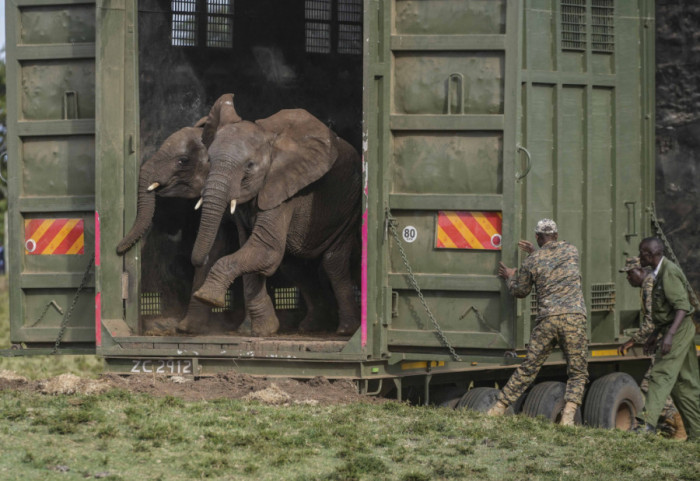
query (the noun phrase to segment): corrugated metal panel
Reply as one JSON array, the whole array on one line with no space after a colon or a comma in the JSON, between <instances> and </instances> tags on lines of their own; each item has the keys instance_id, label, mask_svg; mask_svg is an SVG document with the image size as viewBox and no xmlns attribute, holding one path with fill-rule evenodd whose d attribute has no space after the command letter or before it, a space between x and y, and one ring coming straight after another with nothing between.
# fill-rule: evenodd
<instances>
[{"instance_id":1,"label":"corrugated metal panel","mask_svg":"<svg viewBox=\"0 0 700 481\"><path fill-rule=\"evenodd\" d=\"M38 345L55 343L62 323L67 325L61 343L62 347L83 347L94 344L94 280L90 272L86 287L76 299L76 293L94 256L95 130L95 4L89 1L34 2L22 1L7 4L8 141L10 166L10 235L8 239L11 295L11 342Z\"/></svg>"}]
</instances>

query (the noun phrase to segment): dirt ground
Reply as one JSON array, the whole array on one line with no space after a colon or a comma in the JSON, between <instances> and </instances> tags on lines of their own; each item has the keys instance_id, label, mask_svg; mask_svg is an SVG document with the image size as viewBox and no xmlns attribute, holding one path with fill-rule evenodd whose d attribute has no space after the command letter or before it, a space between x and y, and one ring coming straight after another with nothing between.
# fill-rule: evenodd
<instances>
[{"instance_id":1,"label":"dirt ground","mask_svg":"<svg viewBox=\"0 0 700 481\"><path fill-rule=\"evenodd\" d=\"M105 374L97 379L86 379L70 374L63 374L50 379L33 381L11 371L0 370L0 391L9 390L16 390L41 393L49 395L96 394L112 389L119 389L156 396L172 396L188 401L220 399L221 398L254 400L269 404L281 405L288 404L342 404L358 402L387 402L384 400L359 394L354 383L344 380L332 381L322 377L305 380L260 378L234 372L221 373L213 377L194 378L190 377L170 376L136 375L124 376L113 374Z\"/></svg>"}]
</instances>

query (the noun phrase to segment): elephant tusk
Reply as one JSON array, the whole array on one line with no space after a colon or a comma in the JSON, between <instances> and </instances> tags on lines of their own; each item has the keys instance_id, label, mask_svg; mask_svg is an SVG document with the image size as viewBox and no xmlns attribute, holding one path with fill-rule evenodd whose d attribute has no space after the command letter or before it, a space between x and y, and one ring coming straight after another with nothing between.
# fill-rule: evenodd
<instances>
[{"instance_id":1,"label":"elephant tusk","mask_svg":"<svg viewBox=\"0 0 700 481\"><path fill-rule=\"evenodd\" d=\"M160 186L161 185L157 182L153 182L147 189L149 192L154 190Z\"/></svg>"},{"instance_id":2,"label":"elephant tusk","mask_svg":"<svg viewBox=\"0 0 700 481\"><path fill-rule=\"evenodd\" d=\"M203 202L203 198L201 197L200 197L194 208L194 210L198 210L201 206Z\"/></svg>"},{"instance_id":3,"label":"elephant tusk","mask_svg":"<svg viewBox=\"0 0 700 481\"><path fill-rule=\"evenodd\" d=\"M230 203L230 214L233 215L235 211L237 202L234 198Z\"/></svg>"}]
</instances>

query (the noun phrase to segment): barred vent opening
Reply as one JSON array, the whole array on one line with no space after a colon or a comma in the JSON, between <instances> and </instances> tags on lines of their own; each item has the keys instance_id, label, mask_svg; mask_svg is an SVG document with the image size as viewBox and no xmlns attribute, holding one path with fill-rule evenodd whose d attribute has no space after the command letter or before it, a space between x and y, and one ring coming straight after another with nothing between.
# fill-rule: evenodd
<instances>
[{"instance_id":1,"label":"barred vent opening","mask_svg":"<svg viewBox=\"0 0 700 481\"><path fill-rule=\"evenodd\" d=\"M300 308L300 293L297 287L289 287L287 288L274 288L274 301L275 309L280 310L294 310Z\"/></svg>"},{"instance_id":2,"label":"barred vent opening","mask_svg":"<svg viewBox=\"0 0 700 481\"><path fill-rule=\"evenodd\" d=\"M162 311L161 298L160 293L155 292L142 292L140 298L140 312L141 316L159 316Z\"/></svg>"},{"instance_id":3,"label":"barred vent opening","mask_svg":"<svg viewBox=\"0 0 700 481\"><path fill-rule=\"evenodd\" d=\"M615 283L602 283L600 284L591 284L591 311L598 312L614 310L615 304Z\"/></svg>"},{"instance_id":4,"label":"barred vent opening","mask_svg":"<svg viewBox=\"0 0 700 481\"><path fill-rule=\"evenodd\" d=\"M207 0L207 47L232 48L233 22L233 0Z\"/></svg>"},{"instance_id":5,"label":"barred vent opening","mask_svg":"<svg viewBox=\"0 0 700 481\"><path fill-rule=\"evenodd\" d=\"M338 19L339 23L338 38L338 53L343 54L362 54L362 0L338 0Z\"/></svg>"},{"instance_id":6,"label":"barred vent opening","mask_svg":"<svg viewBox=\"0 0 700 481\"><path fill-rule=\"evenodd\" d=\"M331 49L331 30L330 26L331 16L331 0L305 0L305 15L306 23L305 27L306 37L306 52L313 53L330 53Z\"/></svg>"},{"instance_id":7,"label":"barred vent opening","mask_svg":"<svg viewBox=\"0 0 700 481\"><path fill-rule=\"evenodd\" d=\"M197 46L196 0L173 0L171 5L172 15L171 44L174 46Z\"/></svg>"},{"instance_id":8,"label":"barred vent opening","mask_svg":"<svg viewBox=\"0 0 700 481\"><path fill-rule=\"evenodd\" d=\"M561 3L561 44L563 49L570 50L585 50L586 46L586 0L563 0Z\"/></svg>"},{"instance_id":9,"label":"barred vent opening","mask_svg":"<svg viewBox=\"0 0 700 481\"><path fill-rule=\"evenodd\" d=\"M592 0L592 31L591 38L593 51L603 53L612 53L614 50L614 0Z\"/></svg>"}]
</instances>

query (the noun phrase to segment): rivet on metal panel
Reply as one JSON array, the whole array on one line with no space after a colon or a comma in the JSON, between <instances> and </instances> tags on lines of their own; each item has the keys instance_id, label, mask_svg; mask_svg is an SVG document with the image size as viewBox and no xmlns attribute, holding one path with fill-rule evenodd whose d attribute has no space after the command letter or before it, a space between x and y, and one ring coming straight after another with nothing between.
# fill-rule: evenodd
<instances>
[{"instance_id":1,"label":"rivet on metal panel","mask_svg":"<svg viewBox=\"0 0 700 481\"><path fill-rule=\"evenodd\" d=\"M454 100L453 95L457 95L457 110L455 113L460 114L464 114L464 75L460 73L453 73L449 75L448 82L448 93L447 106L448 114L453 114L453 109Z\"/></svg>"},{"instance_id":2,"label":"rivet on metal panel","mask_svg":"<svg viewBox=\"0 0 700 481\"><path fill-rule=\"evenodd\" d=\"M64 102L64 120L74 119L78 119L78 112L77 91L64 91L63 104Z\"/></svg>"},{"instance_id":3,"label":"rivet on metal panel","mask_svg":"<svg viewBox=\"0 0 700 481\"><path fill-rule=\"evenodd\" d=\"M516 148L519 151L523 151L526 155L527 162L524 170L520 174L516 172L516 181L519 181L526 177L530 171L532 166L532 161L530 152L525 148L517 143Z\"/></svg>"}]
</instances>

